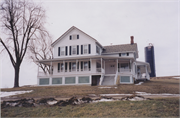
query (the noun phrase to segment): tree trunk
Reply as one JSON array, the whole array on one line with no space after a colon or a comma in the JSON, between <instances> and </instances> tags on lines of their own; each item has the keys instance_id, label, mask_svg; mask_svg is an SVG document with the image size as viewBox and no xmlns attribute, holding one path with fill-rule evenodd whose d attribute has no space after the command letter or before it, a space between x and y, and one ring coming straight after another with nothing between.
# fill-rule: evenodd
<instances>
[{"instance_id":1,"label":"tree trunk","mask_svg":"<svg viewBox=\"0 0 180 118\"><path fill-rule=\"evenodd\" d=\"M20 64L16 63L16 65L14 69L15 69L15 75L14 84L14 88L19 87L19 74L20 68Z\"/></svg>"}]
</instances>

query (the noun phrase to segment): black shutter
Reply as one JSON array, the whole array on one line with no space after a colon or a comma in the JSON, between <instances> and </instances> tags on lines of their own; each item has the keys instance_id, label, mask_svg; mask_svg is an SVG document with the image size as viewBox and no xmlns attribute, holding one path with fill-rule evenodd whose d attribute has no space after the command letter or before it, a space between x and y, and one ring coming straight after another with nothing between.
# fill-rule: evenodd
<instances>
[{"instance_id":1,"label":"black shutter","mask_svg":"<svg viewBox=\"0 0 180 118\"><path fill-rule=\"evenodd\" d=\"M81 60L81 70L83 70L83 62Z\"/></svg>"},{"instance_id":2,"label":"black shutter","mask_svg":"<svg viewBox=\"0 0 180 118\"><path fill-rule=\"evenodd\" d=\"M89 54L91 54L91 44L88 44Z\"/></svg>"},{"instance_id":3,"label":"black shutter","mask_svg":"<svg viewBox=\"0 0 180 118\"><path fill-rule=\"evenodd\" d=\"M71 62L69 62L69 72L71 72Z\"/></svg>"},{"instance_id":4,"label":"black shutter","mask_svg":"<svg viewBox=\"0 0 180 118\"><path fill-rule=\"evenodd\" d=\"M129 53L127 53L127 56L129 56Z\"/></svg>"},{"instance_id":5,"label":"black shutter","mask_svg":"<svg viewBox=\"0 0 180 118\"><path fill-rule=\"evenodd\" d=\"M77 35L77 39L79 39L79 35Z\"/></svg>"},{"instance_id":6,"label":"black shutter","mask_svg":"<svg viewBox=\"0 0 180 118\"><path fill-rule=\"evenodd\" d=\"M58 47L58 56L60 56L60 47Z\"/></svg>"},{"instance_id":7,"label":"black shutter","mask_svg":"<svg viewBox=\"0 0 180 118\"><path fill-rule=\"evenodd\" d=\"M91 64L89 60L88 64L89 66L89 70L91 70Z\"/></svg>"},{"instance_id":8,"label":"black shutter","mask_svg":"<svg viewBox=\"0 0 180 118\"><path fill-rule=\"evenodd\" d=\"M68 54L68 49L67 45L65 49L66 55L67 57Z\"/></svg>"},{"instance_id":9,"label":"black shutter","mask_svg":"<svg viewBox=\"0 0 180 118\"><path fill-rule=\"evenodd\" d=\"M121 53L119 53L119 56L121 56Z\"/></svg>"},{"instance_id":10,"label":"black shutter","mask_svg":"<svg viewBox=\"0 0 180 118\"><path fill-rule=\"evenodd\" d=\"M69 46L69 55L71 55L71 46Z\"/></svg>"},{"instance_id":11,"label":"black shutter","mask_svg":"<svg viewBox=\"0 0 180 118\"><path fill-rule=\"evenodd\" d=\"M60 70L60 63L58 63L58 73Z\"/></svg>"},{"instance_id":12,"label":"black shutter","mask_svg":"<svg viewBox=\"0 0 180 118\"><path fill-rule=\"evenodd\" d=\"M79 55L79 45L77 45L77 55Z\"/></svg>"},{"instance_id":13,"label":"black shutter","mask_svg":"<svg viewBox=\"0 0 180 118\"><path fill-rule=\"evenodd\" d=\"M71 41L72 37L71 34L69 38L70 38Z\"/></svg>"},{"instance_id":14,"label":"black shutter","mask_svg":"<svg viewBox=\"0 0 180 118\"><path fill-rule=\"evenodd\" d=\"M65 72L67 72L67 62L65 62Z\"/></svg>"},{"instance_id":15,"label":"black shutter","mask_svg":"<svg viewBox=\"0 0 180 118\"><path fill-rule=\"evenodd\" d=\"M118 64L118 69L119 67L119 62Z\"/></svg>"},{"instance_id":16,"label":"black shutter","mask_svg":"<svg viewBox=\"0 0 180 118\"><path fill-rule=\"evenodd\" d=\"M79 70L79 62L78 60L77 66L77 70Z\"/></svg>"},{"instance_id":17,"label":"black shutter","mask_svg":"<svg viewBox=\"0 0 180 118\"><path fill-rule=\"evenodd\" d=\"M81 54L83 54L83 45L81 45Z\"/></svg>"}]
</instances>

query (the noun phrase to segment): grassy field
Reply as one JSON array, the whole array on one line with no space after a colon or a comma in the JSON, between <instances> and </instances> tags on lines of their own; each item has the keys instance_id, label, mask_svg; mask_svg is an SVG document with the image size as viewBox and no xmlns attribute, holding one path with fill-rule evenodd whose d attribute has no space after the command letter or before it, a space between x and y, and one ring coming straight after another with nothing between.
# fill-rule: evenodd
<instances>
[{"instance_id":1,"label":"grassy field","mask_svg":"<svg viewBox=\"0 0 180 118\"><path fill-rule=\"evenodd\" d=\"M34 107L25 108L23 107L5 108L1 110L1 116L4 117L178 117L179 115L179 99L177 98L170 98L162 99L157 99L145 101L122 101L108 102L94 103L77 105L75 106L69 105L65 107L54 106L52 107L48 106Z\"/></svg>"},{"instance_id":2,"label":"grassy field","mask_svg":"<svg viewBox=\"0 0 180 118\"><path fill-rule=\"evenodd\" d=\"M134 91L144 92L156 94L162 93L166 93L179 94L179 80L175 79L172 79L167 78L163 79L151 79L151 81L148 81L144 83L141 85L121 85L117 86L117 89L113 88L102 89L98 88L100 86L52 86L34 87L25 87L15 88L1 89L1 91L10 91L29 90L33 90L33 92L26 94L18 95L18 97L24 97L35 98L48 97L46 96L53 97L61 97L84 96L90 94L97 94L95 95L102 94L116 94L121 93L126 94L136 92Z\"/></svg>"},{"instance_id":3,"label":"grassy field","mask_svg":"<svg viewBox=\"0 0 180 118\"><path fill-rule=\"evenodd\" d=\"M1 109L1 116L4 117L179 117L179 98L154 98L153 100L141 101L123 101L107 102L95 103L76 105L70 105L62 107L63 106L50 106L28 107L10 107ZM56 98L77 96L81 97L90 94L94 94L99 95L97 94L124 93L132 93L135 91L151 93L157 94L162 93L166 93L179 94L179 80L168 77L169 78L154 78L138 86L136 85L121 85L117 86L117 89L113 88L102 89L98 88L100 86L59 86L29 87L11 88L5 89L1 89L1 91L10 91L29 90L33 90L33 92L26 94L19 95L16 97L23 98L28 98L26 97L33 98L54 97Z\"/></svg>"}]
</instances>

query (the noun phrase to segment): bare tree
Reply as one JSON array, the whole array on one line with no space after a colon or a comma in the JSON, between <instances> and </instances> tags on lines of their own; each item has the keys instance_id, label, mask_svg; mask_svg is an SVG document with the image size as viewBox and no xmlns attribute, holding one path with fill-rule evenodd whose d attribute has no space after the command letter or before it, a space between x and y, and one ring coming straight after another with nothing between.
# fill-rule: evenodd
<instances>
[{"instance_id":1,"label":"bare tree","mask_svg":"<svg viewBox=\"0 0 180 118\"><path fill-rule=\"evenodd\" d=\"M51 59L53 56L52 48L51 46L52 42L52 38L50 37L48 33L44 32L45 33L41 33L37 38L36 36L36 40L32 40L30 41L29 50L30 51L29 55L32 60L37 64L36 61L39 60ZM45 74L48 73L50 74L50 65L47 65L45 64L40 63L38 64L41 69L42 69Z\"/></svg>"},{"instance_id":2,"label":"bare tree","mask_svg":"<svg viewBox=\"0 0 180 118\"><path fill-rule=\"evenodd\" d=\"M0 38L0 42L7 52L9 56L15 72L14 83L14 87L19 87L19 78L20 66L27 51L28 45L31 39L35 39L35 36L45 31L43 26L45 22L44 23L45 17L45 10L39 5L34 4L33 1L29 2L26 0L5 0L1 3L0 8L0 12L2 28L7 38L3 39Z\"/></svg>"}]
</instances>

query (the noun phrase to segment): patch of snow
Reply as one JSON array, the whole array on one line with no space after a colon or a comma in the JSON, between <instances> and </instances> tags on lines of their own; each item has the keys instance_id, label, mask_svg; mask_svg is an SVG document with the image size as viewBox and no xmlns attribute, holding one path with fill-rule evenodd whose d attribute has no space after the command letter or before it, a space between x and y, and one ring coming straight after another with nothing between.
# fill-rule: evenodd
<instances>
[{"instance_id":1,"label":"patch of snow","mask_svg":"<svg viewBox=\"0 0 180 118\"><path fill-rule=\"evenodd\" d=\"M180 77L172 77L175 79L180 79Z\"/></svg>"},{"instance_id":2,"label":"patch of snow","mask_svg":"<svg viewBox=\"0 0 180 118\"><path fill-rule=\"evenodd\" d=\"M92 102L105 102L112 101L116 101L112 99L106 99L102 98L102 99L94 101Z\"/></svg>"},{"instance_id":3,"label":"patch of snow","mask_svg":"<svg viewBox=\"0 0 180 118\"><path fill-rule=\"evenodd\" d=\"M99 87L97 87L102 89L103 88L113 88L117 89L117 87Z\"/></svg>"},{"instance_id":4,"label":"patch of snow","mask_svg":"<svg viewBox=\"0 0 180 118\"><path fill-rule=\"evenodd\" d=\"M126 95L133 95L131 94L100 94L100 96L113 96Z\"/></svg>"},{"instance_id":5,"label":"patch of snow","mask_svg":"<svg viewBox=\"0 0 180 118\"><path fill-rule=\"evenodd\" d=\"M128 100L133 101L141 101L146 99L139 97L135 97L131 99Z\"/></svg>"},{"instance_id":6,"label":"patch of snow","mask_svg":"<svg viewBox=\"0 0 180 118\"><path fill-rule=\"evenodd\" d=\"M134 85L140 85L145 82L140 82L137 84Z\"/></svg>"},{"instance_id":7,"label":"patch of snow","mask_svg":"<svg viewBox=\"0 0 180 118\"><path fill-rule=\"evenodd\" d=\"M18 91L4 92L0 92L0 97L8 97L9 96L21 94L28 93L32 92L34 90L29 90L31 91Z\"/></svg>"},{"instance_id":8,"label":"patch of snow","mask_svg":"<svg viewBox=\"0 0 180 118\"><path fill-rule=\"evenodd\" d=\"M53 105L57 103L57 101L48 101L46 102L50 105Z\"/></svg>"},{"instance_id":9,"label":"patch of snow","mask_svg":"<svg viewBox=\"0 0 180 118\"><path fill-rule=\"evenodd\" d=\"M180 94L173 94L167 93L155 94L148 93L144 92L140 92L136 91L135 93L137 93L137 95L146 95L159 96L159 95L166 96L180 96Z\"/></svg>"}]
</instances>

